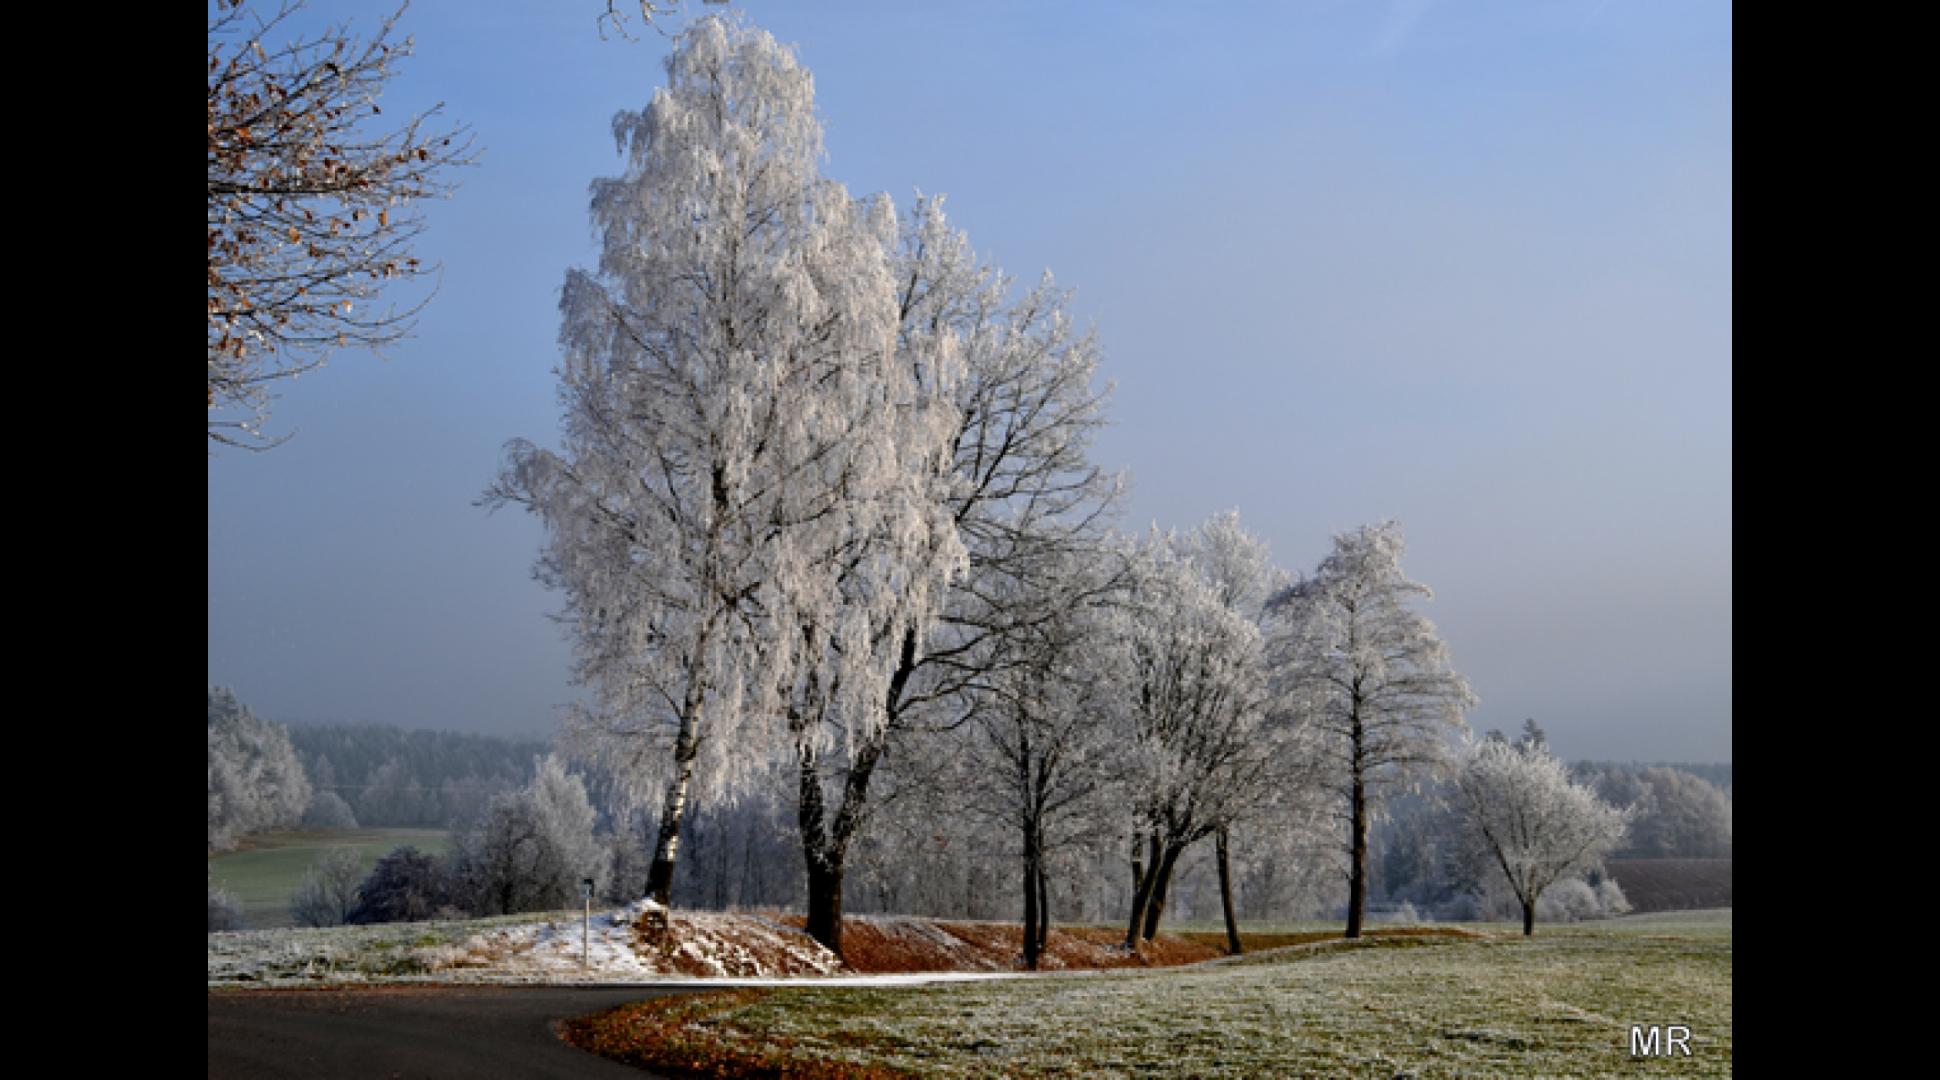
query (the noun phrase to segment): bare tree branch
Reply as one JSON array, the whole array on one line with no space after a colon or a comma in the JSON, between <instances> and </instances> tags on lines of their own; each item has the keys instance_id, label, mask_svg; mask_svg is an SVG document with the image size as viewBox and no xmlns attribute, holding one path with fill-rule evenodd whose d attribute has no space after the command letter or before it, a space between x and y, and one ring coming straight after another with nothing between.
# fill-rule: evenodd
<instances>
[{"instance_id":1,"label":"bare tree branch","mask_svg":"<svg viewBox=\"0 0 1940 1080\"><path fill-rule=\"evenodd\" d=\"M441 104L386 128L378 100L412 41L391 42L402 7L365 43L340 24L311 35L289 30L303 0L286 0L267 20L252 10L249 0L214 0L208 25L208 438L212 443L263 450L282 441L264 433L274 382L315 370L338 348L380 349L406 335L432 294L402 308L380 305L380 295L394 283L438 274L412 253L425 226L417 203L451 192L450 170L474 162L466 129L435 126Z\"/></svg>"}]
</instances>

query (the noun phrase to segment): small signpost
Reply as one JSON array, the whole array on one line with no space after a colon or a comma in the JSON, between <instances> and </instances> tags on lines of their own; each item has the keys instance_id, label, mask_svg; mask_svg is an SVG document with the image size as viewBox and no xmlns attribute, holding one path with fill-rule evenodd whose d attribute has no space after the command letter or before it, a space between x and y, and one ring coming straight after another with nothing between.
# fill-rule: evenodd
<instances>
[{"instance_id":1,"label":"small signpost","mask_svg":"<svg viewBox=\"0 0 1940 1080\"><path fill-rule=\"evenodd\" d=\"M582 946L582 967L590 967L589 955L590 949L590 903L594 883L592 879L582 879L582 896L585 906L585 914L583 923Z\"/></svg>"}]
</instances>

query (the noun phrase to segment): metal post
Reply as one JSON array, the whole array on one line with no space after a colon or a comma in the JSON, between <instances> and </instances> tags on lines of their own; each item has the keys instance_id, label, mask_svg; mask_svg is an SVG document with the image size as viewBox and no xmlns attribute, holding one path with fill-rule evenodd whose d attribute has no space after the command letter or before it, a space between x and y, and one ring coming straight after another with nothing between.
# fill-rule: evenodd
<instances>
[{"instance_id":1,"label":"metal post","mask_svg":"<svg viewBox=\"0 0 1940 1080\"><path fill-rule=\"evenodd\" d=\"M591 879L583 879L582 886L582 893L585 906L582 940L582 968L590 967L590 903L593 883Z\"/></svg>"}]
</instances>

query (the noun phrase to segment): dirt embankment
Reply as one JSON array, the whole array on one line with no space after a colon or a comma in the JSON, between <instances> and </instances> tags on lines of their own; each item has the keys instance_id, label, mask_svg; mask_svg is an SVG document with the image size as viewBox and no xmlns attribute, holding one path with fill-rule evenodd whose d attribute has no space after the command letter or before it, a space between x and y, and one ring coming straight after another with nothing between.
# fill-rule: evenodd
<instances>
[{"instance_id":1,"label":"dirt embankment","mask_svg":"<svg viewBox=\"0 0 1940 1080\"><path fill-rule=\"evenodd\" d=\"M864 916L845 919L842 944L844 961L856 973L876 974L951 971L1013 971L1021 968L1022 930L1017 924ZM1055 929L1048 931L1045 952L1040 959L1041 970L1066 970L1166 966L1197 962L1222 955L1225 949L1163 933L1134 953L1123 949L1123 930L1085 927Z\"/></svg>"},{"instance_id":2,"label":"dirt embankment","mask_svg":"<svg viewBox=\"0 0 1940 1080\"><path fill-rule=\"evenodd\" d=\"M676 911L672 918L675 940L681 943L661 955L671 969L693 975L897 974L943 972L1006 972L1022 970L1022 930L1016 923L943 920L906 916L853 916L845 918L840 961L804 935L776 934L783 928L799 932L805 922L800 916L710 915L697 917ZM1123 947L1123 930L1104 927L1051 928L1038 968L1045 971L1164 967L1196 963L1228 954L1224 933L1161 934L1132 952ZM1291 934L1242 934L1242 945L1249 952L1339 938L1338 931ZM1369 936L1453 933L1448 927L1375 929ZM649 939L641 938L640 948L647 952Z\"/></svg>"}]
</instances>

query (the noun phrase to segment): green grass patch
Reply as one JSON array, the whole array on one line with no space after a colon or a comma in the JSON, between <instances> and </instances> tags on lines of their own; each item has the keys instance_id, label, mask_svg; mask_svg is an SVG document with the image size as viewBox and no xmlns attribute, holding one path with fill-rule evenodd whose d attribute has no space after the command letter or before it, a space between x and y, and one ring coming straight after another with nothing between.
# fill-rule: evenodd
<instances>
[{"instance_id":1,"label":"green grass patch","mask_svg":"<svg viewBox=\"0 0 1940 1080\"><path fill-rule=\"evenodd\" d=\"M1239 963L914 988L790 989L627 1006L580 1022L571 1029L577 1044L650 1068L695 1070L709 1076L792 1075L1088 1077L1135 1076L1554 1077L1669 1073L1684 1077L1731 1075L1731 923L1727 913L1679 919L1618 920L1474 937L1386 937L1293 949ZM1692 1057L1635 1059L1628 1052L1630 1025L1688 1025Z\"/></svg>"},{"instance_id":2,"label":"green grass patch","mask_svg":"<svg viewBox=\"0 0 1940 1080\"><path fill-rule=\"evenodd\" d=\"M236 897L242 908L246 927L252 930L294 926L288 909L291 896L304 875L324 850L342 845L357 849L366 875L379 859L399 846L410 845L428 853L448 854L452 843L449 831L434 829L390 829L375 828L270 833L247 837L239 850L210 857L211 879Z\"/></svg>"}]
</instances>

